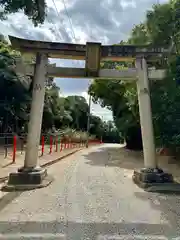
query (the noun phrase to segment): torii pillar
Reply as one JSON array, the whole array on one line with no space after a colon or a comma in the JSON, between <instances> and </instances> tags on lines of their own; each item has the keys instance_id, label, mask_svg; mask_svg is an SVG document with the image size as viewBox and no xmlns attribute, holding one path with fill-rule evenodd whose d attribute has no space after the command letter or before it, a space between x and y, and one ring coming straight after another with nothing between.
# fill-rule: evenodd
<instances>
[{"instance_id":1,"label":"torii pillar","mask_svg":"<svg viewBox=\"0 0 180 240\"><path fill-rule=\"evenodd\" d=\"M144 168L142 169L135 170L133 176L133 181L139 186L149 191L168 191L175 186L176 190L180 190L179 186L176 186L173 184L173 177L170 173L166 173L158 167L156 156L156 152L154 136L154 131L153 127L152 114L150 94L148 75L148 69L146 59L143 55L140 57L136 57L136 66L138 74L137 85L138 100L139 104L139 109L141 128L143 146L144 164Z\"/></svg>"},{"instance_id":2,"label":"torii pillar","mask_svg":"<svg viewBox=\"0 0 180 240\"><path fill-rule=\"evenodd\" d=\"M43 53L36 53L36 62L34 74L33 85L32 98L30 116L29 124L28 129L27 144L25 156L24 166L14 173L10 173L8 182L6 186L4 186L4 190L28 190L36 188L44 187L48 185L52 182L52 178L47 175L47 170L42 168L38 166L38 153L41 131L42 120L43 114L44 103L45 89L45 82L47 75L47 68L48 56Z\"/></svg>"}]
</instances>

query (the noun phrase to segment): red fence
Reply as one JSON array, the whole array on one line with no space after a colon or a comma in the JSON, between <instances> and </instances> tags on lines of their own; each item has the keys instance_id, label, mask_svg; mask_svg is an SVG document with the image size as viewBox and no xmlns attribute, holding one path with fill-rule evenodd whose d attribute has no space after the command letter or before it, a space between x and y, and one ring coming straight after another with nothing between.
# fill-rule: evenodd
<instances>
[{"instance_id":1,"label":"red fence","mask_svg":"<svg viewBox=\"0 0 180 240\"><path fill-rule=\"evenodd\" d=\"M76 142L72 142L70 138L69 140L61 138L57 136L49 135L42 135L39 147L39 157L40 157L46 154L51 154L54 152L60 152L66 149L81 148L86 146L86 141L80 140L82 141ZM10 157L14 163L16 161L17 153L20 153L21 155L25 152L27 135L23 135L19 136L10 134L5 134L4 136L0 136L0 156L2 156L5 158ZM89 140L89 145L99 144L102 143L100 140Z\"/></svg>"}]
</instances>

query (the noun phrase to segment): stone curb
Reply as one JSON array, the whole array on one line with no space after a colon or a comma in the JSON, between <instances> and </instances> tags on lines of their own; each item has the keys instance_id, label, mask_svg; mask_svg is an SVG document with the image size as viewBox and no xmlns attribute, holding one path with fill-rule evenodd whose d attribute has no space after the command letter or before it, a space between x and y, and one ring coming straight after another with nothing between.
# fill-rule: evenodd
<instances>
[{"instance_id":1,"label":"stone curb","mask_svg":"<svg viewBox=\"0 0 180 240\"><path fill-rule=\"evenodd\" d=\"M74 151L69 153L65 155L60 157L48 162L41 165L40 165L42 168L50 166L54 164L55 163L56 163L61 160L76 153L77 152L78 152L84 148L79 148L81 149L74 150Z\"/></svg>"}]
</instances>

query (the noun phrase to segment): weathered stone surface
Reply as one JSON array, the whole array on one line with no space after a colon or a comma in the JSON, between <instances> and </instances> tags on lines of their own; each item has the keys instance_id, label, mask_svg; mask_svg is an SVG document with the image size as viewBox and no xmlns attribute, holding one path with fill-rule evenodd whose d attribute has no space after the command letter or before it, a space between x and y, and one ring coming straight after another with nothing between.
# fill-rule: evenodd
<instances>
[{"instance_id":1,"label":"weathered stone surface","mask_svg":"<svg viewBox=\"0 0 180 240\"><path fill-rule=\"evenodd\" d=\"M140 187L147 191L156 192L170 192L174 193L176 192L180 192L180 184L174 181L172 175L163 171L162 169L157 168L151 169L153 168L142 168L144 169L136 170L134 171L133 178L134 183L136 184Z\"/></svg>"},{"instance_id":2,"label":"weathered stone surface","mask_svg":"<svg viewBox=\"0 0 180 240\"><path fill-rule=\"evenodd\" d=\"M48 177L47 170L45 169L38 168L33 170L28 169L24 169L24 171L22 167L22 169L19 169L18 172L9 174L9 178L7 184L1 189L4 191L16 191L20 190L21 191L30 190L47 186L53 181L53 178L49 176Z\"/></svg>"},{"instance_id":3,"label":"weathered stone surface","mask_svg":"<svg viewBox=\"0 0 180 240\"><path fill-rule=\"evenodd\" d=\"M43 169L39 171L19 171L16 173L10 173L9 177L8 182L9 185L26 184L40 184L42 181L47 175L47 170L45 169Z\"/></svg>"}]
</instances>

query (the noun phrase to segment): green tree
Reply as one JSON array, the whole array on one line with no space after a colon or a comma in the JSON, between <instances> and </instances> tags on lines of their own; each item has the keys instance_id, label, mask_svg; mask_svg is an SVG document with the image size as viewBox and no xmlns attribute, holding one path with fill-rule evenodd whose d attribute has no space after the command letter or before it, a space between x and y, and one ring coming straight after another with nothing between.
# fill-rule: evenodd
<instances>
[{"instance_id":1,"label":"green tree","mask_svg":"<svg viewBox=\"0 0 180 240\"><path fill-rule=\"evenodd\" d=\"M131 35L127 42L129 44L134 44L141 45L148 44L157 45L170 48L168 60L162 59L149 63L149 66L153 66L157 68L167 68L168 73L164 81L150 82L154 126L157 145L167 147L176 152L179 150L180 132L180 120L179 116L180 108L179 110L180 102L180 91L179 87L180 79L180 56L174 57L171 55L174 45L177 55L180 49L179 44L179 26L180 0L176 1L170 1L170 3L154 5L152 9L147 12L146 20L133 28ZM94 101L99 101L102 106L106 106L112 110L116 126L129 142L129 146L134 143L132 141L136 142L137 137L140 142L140 130L136 87L132 84L126 84L122 81L105 81L103 82L96 80L91 86L90 91L94 98ZM108 63L108 67L116 68L117 65ZM117 102L120 106L116 106Z\"/></svg>"},{"instance_id":2,"label":"green tree","mask_svg":"<svg viewBox=\"0 0 180 240\"><path fill-rule=\"evenodd\" d=\"M23 11L25 15L29 16L28 17L34 24L36 26L43 23L45 19L46 13L46 6L47 8L46 1L44 0L0 0L0 6L2 7L2 11L0 13L0 18L3 19L7 19L5 18L9 15L7 14L15 13L19 11Z\"/></svg>"},{"instance_id":3,"label":"green tree","mask_svg":"<svg viewBox=\"0 0 180 240\"><path fill-rule=\"evenodd\" d=\"M27 116L28 104L30 100L30 96L28 92L23 86L15 71L15 60L19 55L19 53L11 49L6 41L2 38L2 40L0 43L0 80L1 78L0 85L0 112L2 125L2 129L7 129L8 124L9 126L10 124L13 129L14 122L21 125L27 120Z\"/></svg>"},{"instance_id":4,"label":"green tree","mask_svg":"<svg viewBox=\"0 0 180 240\"><path fill-rule=\"evenodd\" d=\"M78 96L69 96L65 99L67 99L67 108L71 113L71 115L74 121L72 122L71 126L76 129L81 129L86 130L87 125L87 121L88 105L84 97Z\"/></svg>"},{"instance_id":5,"label":"green tree","mask_svg":"<svg viewBox=\"0 0 180 240\"><path fill-rule=\"evenodd\" d=\"M156 45L156 46L169 47L172 42L172 38L174 37L173 28L174 23L172 15L173 15L171 4L167 3L165 4L158 4L153 6L152 10L147 11L146 17L145 28L146 29L149 40L149 42Z\"/></svg>"},{"instance_id":6,"label":"green tree","mask_svg":"<svg viewBox=\"0 0 180 240\"><path fill-rule=\"evenodd\" d=\"M116 143L120 143L120 140L122 143L122 139L117 128L114 125L112 121L106 121L108 122L103 122L103 126L102 124L103 128L102 137L103 142L109 142Z\"/></svg>"},{"instance_id":7,"label":"green tree","mask_svg":"<svg viewBox=\"0 0 180 240\"><path fill-rule=\"evenodd\" d=\"M131 36L128 40L127 43L133 45L140 45L149 44L150 42L150 38L149 40L147 29L145 24L141 23L141 24L134 26L133 30L132 28Z\"/></svg>"},{"instance_id":8,"label":"green tree","mask_svg":"<svg viewBox=\"0 0 180 240\"><path fill-rule=\"evenodd\" d=\"M135 83L128 83L124 81L118 80L94 80L89 89L89 93L92 95L94 103L99 103L102 107L106 107L111 110L113 115L114 121L118 130L126 140L127 144L129 148L133 148L133 146L136 148L142 148L142 143L140 135L140 125L137 98Z\"/></svg>"},{"instance_id":9,"label":"green tree","mask_svg":"<svg viewBox=\"0 0 180 240\"><path fill-rule=\"evenodd\" d=\"M102 121L100 117L92 115L90 115L90 128L89 130L90 134L94 135L98 138L100 139L103 133L102 125Z\"/></svg>"}]
</instances>

